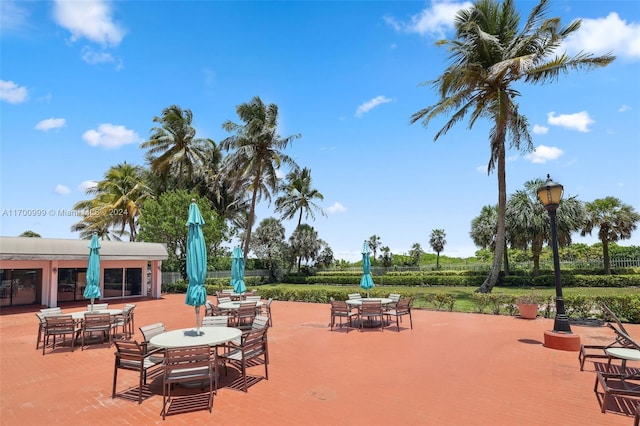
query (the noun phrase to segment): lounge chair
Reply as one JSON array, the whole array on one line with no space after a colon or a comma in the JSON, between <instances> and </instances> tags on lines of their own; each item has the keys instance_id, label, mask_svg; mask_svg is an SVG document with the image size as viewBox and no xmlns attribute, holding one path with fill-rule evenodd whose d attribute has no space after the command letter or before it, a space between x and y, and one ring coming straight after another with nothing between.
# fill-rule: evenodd
<instances>
[{"instance_id":1,"label":"lounge chair","mask_svg":"<svg viewBox=\"0 0 640 426\"><path fill-rule=\"evenodd\" d=\"M612 347L625 347L622 341L619 340L619 336L616 335L616 339L607 345L582 345L579 354L580 370L583 371L584 365L587 358L604 359L611 359L606 353L606 349ZM605 304L602 304L602 309L605 314L605 318L608 318L616 323L618 329L628 335L629 334L620 320Z\"/></svg>"}]
</instances>

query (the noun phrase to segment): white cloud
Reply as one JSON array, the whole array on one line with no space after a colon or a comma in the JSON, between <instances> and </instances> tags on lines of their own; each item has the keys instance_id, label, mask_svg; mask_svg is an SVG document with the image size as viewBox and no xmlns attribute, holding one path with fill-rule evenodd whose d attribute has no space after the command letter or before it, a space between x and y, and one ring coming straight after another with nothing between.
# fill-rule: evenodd
<instances>
[{"instance_id":1,"label":"white cloud","mask_svg":"<svg viewBox=\"0 0 640 426\"><path fill-rule=\"evenodd\" d=\"M622 105L618 110L618 112L625 112L631 110L631 107L627 105Z\"/></svg>"},{"instance_id":2,"label":"white cloud","mask_svg":"<svg viewBox=\"0 0 640 426\"><path fill-rule=\"evenodd\" d=\"M18 1L8 0L2 0L0 3L0 29L4 30L21 30L27 26L27 20L29 13L27 9L18 5Z\"/></svg>"},{"instance_id":3,"label":"white cloud","mask_svg":"<svg viewBox=\"0 0 640 426\"><path fill-rule=\"evenodd\" d=\"M63 127L66 123L66 120L63 118L55 118L51 117L53 118L46 119L39 122L34 128L38 130L46 131Z\"/></svg>"},{"instance_id":4,"label":"white cloud","mask_svg":"<svg viewBox=\"0 0 640 426\"><path fill-rule=\"evenodd\" d=\"M78 1L56 0L54 8L54 18L58 24L71 32L71 41L74 42L82 38L85 38L93 42L102 44L104 46L110 46L114 47L119 45L125 34L124 29L112 20L112 9L109 2L101 0L88 0Z\"/></svg>"},{"instance_id":5,"label":"white cloud","mask_svg":"<svg viewBox=\"0 0 640 426\"><path fill-rule=\"evenodd\" d=\"M568 37L562 47L572 53L577 53L581 51L590 52L601 55L610 52L619 57L623 57L634 60L640 59L640 24L631 22L629 23L619 17L617 13L611 12L606 18L590 19L583 18L580 29Z\"/></svg>"},{"instance_id":6,"label":"white cloud","mask_svg":"<svg viewBox=\"0 0 640 426\"><path fill-rule=\"evenodd\" d=\"M384 17L385 22L398 32L416 33L424 36L426 35L438 38L444 38L446 31L454 29L454 21L456 13L461 9L471 8L472 2L456 2L436 0L432 0L431 5L410 18L408 22L403 22L399 21L393 17L387 16Z\"/></svg>"},{"instance_id":7,"label":"white cloud","mask_svg":"<svg viewBox=\"0 0 640 426\"><path fill-rule=\"evenodd\" d=\"M556 147L549 147L544 145L540 145L531 153L526 155L525 158L529 160L533 163L537 163L540 164L545 163L548 161L555 160L563 154L562 150Z\"/></svg>"},{"instance_id":8,"label":"white cloud","mask_svg":"<svg viewBox=\"0 0 640 426\"><path fill-rule=\"evenodd\" d=\"M93 180L86 180L82 182L81 182L79 186L78 185L78 190L82 191L84 194L89 189L97 186L98 182Z\"/></svg>"},{"instance_id":9,"label":"white cloud","mask_svg":"<svg viewBox=\"0 0 640 426\"><path fill-rule=\"evenodd\" d=\"M9 103L16 104L26 101L28 97L28 89L24 86L18 86L15 82L11 81L0 80L0 99L5 101Z\"/></svg>"},{"instance_id":10,"label":"white cloud","mask_svg":"<svg viewBox=\"0 0 640 426\"><path fill-rule=\"evenodd\" d=\"M105 51L97 52L92 49L88 47L83 48L82 59L86 62L90 64L111 63L115 62L113 55Z\"/></svg>"},{"instance_id":11,"label":"white cloud","mask_svg":"<svg viewBox=\"0 0 640 426\"><path fill-rule=\"evenodd\" d=\"M533 133L535 134L539 134L543 135L548 133L549 129L550 128L540 125L537 124L533 126Z\"/></svg>"},{"instance_id":12,"label":"white cloud","mask_svg":"<svg viewBox=\"0 0 640 426\"><path fill-rule=\"evenodd\" d=\"M127 129L123 126L119 125L114 125L110 123L100 124L97 130L92 129L85 132L82 137L90 146L100 146L106 148L118 148L124 145L142 141L135 131Z\"/></svg>"},{"instance_id":13,"label":"white cloud","mask_svg":"<svg viewBox=\"0 0 640 426\"><path fill-rule=\"evenodd\" d=\"M70 193L70 189L67 186L59 184L57 186L56 184L55 192L58 194L62 195L66 195Z\"/></svg>"},{"instance_id":14,"label":"white cloud","mask_svg":"<svg viewBox=\"0 0 640 426\"><path fill-rule=\"evenodd\" d=\"M339 213L345 212L347 209L339 202L334 202L334 204L326 209L326 212L330 214Z\"/></svg>"},{"instance_id":15,"label":"white cloud","mask_svg":"<svg viewBox=\"0 0 640 426\"><path fill-rule=\"evenodd\" d=\"M563 127L567 129L580 131L586 133L591 130L587 127L595 122L585 110L574 114L567 114L555 115L555 112L551 112L547 114L548 118L548 124Z\"/></svg>"},{"instance_id":16,"label":"white cloud","mask_svg":"<svg viewBox=\"0 0 640 426\"><path fill-rule=\"evenodd\" d=\"M363 115L379 105L391 102L392 100L383 96L378 96L364 103L359 106L356 111L355 116L359 118Z\"/></svg>"}]
</instances>

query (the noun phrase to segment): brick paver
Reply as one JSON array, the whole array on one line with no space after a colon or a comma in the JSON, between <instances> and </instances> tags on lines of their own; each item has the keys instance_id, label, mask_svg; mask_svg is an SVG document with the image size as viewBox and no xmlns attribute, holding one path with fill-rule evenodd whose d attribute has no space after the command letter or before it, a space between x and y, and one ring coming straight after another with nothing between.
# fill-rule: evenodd
<instances>
[{"instance_id":1,"label":"brick paver","mask_svg":"<svg viewBox=\"0 0 640 426\"><path fill-rule=\"evenodd\" d=\"M215 397L213 412L201 411L171 416L163 423L160 414L162 404L161 387L157 379L151 381L142 404L123 398L111 399L114 346L95 344L84 350L57 349L43 356L35 347L37 327L36 308L4 309L0 316L0 421L2 425L128 425L168 424L189 425L204 423L226 425L462 425L632 425L632 415L609 410L603 415L593 390L595 379L594 362L586 362L584 371L580 371L576 353L552 350L542 345L544 331L552 328L552 321L547 319L525 320L513 317L413 310L414 329L374 331L328 331L329 305L275 301L272 306L274 325L268 332L270 356L269 380L260 380L250 386L248 394L235 389L233 383L237 373L222 378L222 388ZM168 329L190 327L196 322L193 308L184 304L184 295L165 295L159 300L138 300L135 314L136 338L140 340L139 326L162 320ZM606 327L573 326L584 343L601 343L613 340L612 332ZM137 386L136 373L124 371L119 374L118 390ZM63 307L63 311L82 310L84 303ZM249 368L249 374L263 375L263 366ZM640 325L629 325L629 332L640 337ZM111 306L121 307L126 301L119 301Z\"/></svg>"}]
</instances>

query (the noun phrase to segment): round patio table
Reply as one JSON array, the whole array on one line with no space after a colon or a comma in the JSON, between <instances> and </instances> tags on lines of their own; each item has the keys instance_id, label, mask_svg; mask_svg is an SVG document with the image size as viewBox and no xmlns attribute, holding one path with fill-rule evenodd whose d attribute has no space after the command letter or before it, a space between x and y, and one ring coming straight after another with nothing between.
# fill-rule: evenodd
<instances>
[{"instance_id":1,"label":"round patio table","mask_svg":"<svg viewBox=\"0 0 640 426\"><path fill-rule=\"evenodd\" d=\"M201 327L198 332L195 328L189 328L173 330L158 334L150 339L150 344L157 347L166 348L171 348L184 347L198 345L205 345L214 346L229 342L240 337L243 331L230 327Z\"/></svg>"},{"instance_id":2,"label":"round patio table","mask_svg":"<svg viewBox=\"0 0 640 426\"><path fill-rule=\"evenodd\" d=\"M78 321L83 320L86 313L95 313L104 314L108 313L111 317L115 316L120 315L123 313L123 309L103 309L105 310L83 311L77 312L73 312L69 313L75 321Z\"/></svg>"},{"instance_id":3,"label":"round patio table","mask_svg":"<svg viewBox=\"0 0 640 426\"><path fill-rule=\"evenodd\" d=\"M363 300L374 301L380 301L382 305L385 305L393 302L393 299L389 298L363 298L359 299L350 299L346 301L347 304L351 306L361 306Z\"/></svg>"}]
</instances>

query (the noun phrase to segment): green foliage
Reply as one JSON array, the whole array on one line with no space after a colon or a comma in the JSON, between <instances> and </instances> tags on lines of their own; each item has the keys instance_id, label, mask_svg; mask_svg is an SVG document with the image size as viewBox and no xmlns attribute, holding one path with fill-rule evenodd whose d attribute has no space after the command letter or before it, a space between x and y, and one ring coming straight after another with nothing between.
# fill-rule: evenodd
<instances>
[{"instance_id":1,"label":"green foliage","mask_svg":"<svg viewBox=\"0 0 640 426\"><path fill-rule=\"evenodd\" d=\"M455 295L446 293L438 293L434 294L430 293L425 295L425 300L433 305L438 310L446 310L450 312L453 311L455 304L456 299Z\"/></svg>"},{"instance_id":2,"label":"green foliage","mask_svg":"<svg viewBox=\"0 0 640 426\"><path fill-rule=\"evenodd\" d=\"M202 229L208 250L208 265L215 263L221 242L225 239L227 229L224 219L220 218L211 208L210 203L196 194L181 190L174 190L163 193L157 200L151 198L145 202L140 219L139 241L162 243L166 244L169 258L162 265L164 271L180 271L182 276L186 278L186 247L188 228L186 224L188 213L188 209L192 199L195 199L197 203L205 222Z\"/></svg>"}]
</instances>

